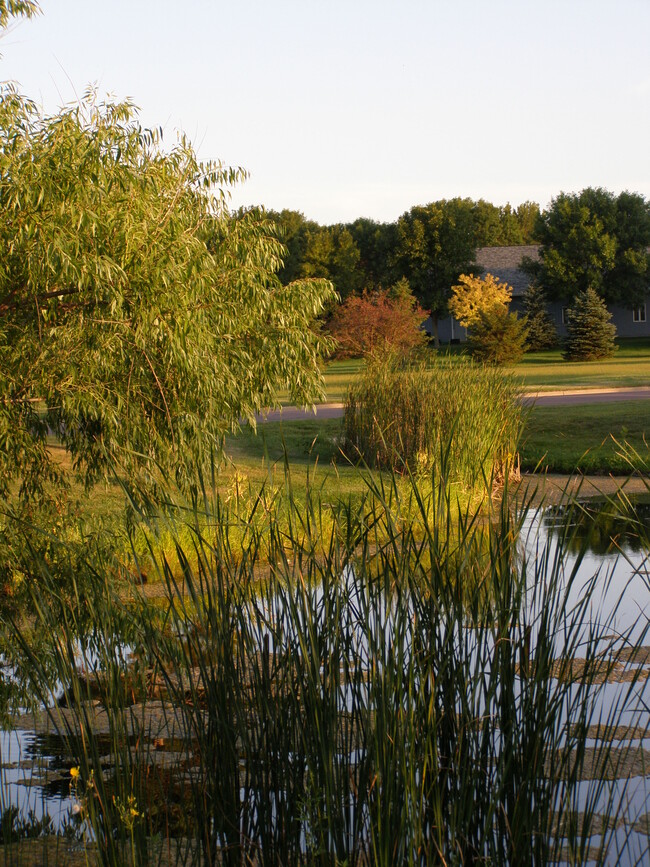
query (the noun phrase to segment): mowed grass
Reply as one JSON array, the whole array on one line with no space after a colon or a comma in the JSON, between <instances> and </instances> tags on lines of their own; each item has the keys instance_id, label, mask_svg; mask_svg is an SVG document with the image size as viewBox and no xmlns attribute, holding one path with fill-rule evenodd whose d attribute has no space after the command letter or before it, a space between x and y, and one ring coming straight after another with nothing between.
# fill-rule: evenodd
<instances>
[{"instance_id":1,"label":"mowed grass","mask_svg":"<svg viewBox=\"0 0 650 867\"><path fill-rule=\"evenodd\" d=\"M225 490L242 481L254 490L265 484L271 488L285 484L288 469L294 494L300 497L305 493L308 484L319 489L326 499L343 499L361 496L367 492L366 477L362 469L353 465L341 452L342 419L316 420L270 422L258 425L256 433L247 427L240 433L226 438L226 459L221 470L221 483Z\"/></svg>"},{"instance_id":2,"label":"mowed grass","mask_svg":"<svg viewBox=\"0 0 650 867\"><path fill-rule=\"evenodd\" d=\"M573 472L626 474L633 470L646 471L650 468L650 399L609 404L597 403L577 406L547 407L533 407L527 415L520 446L522 468L529 471L537 469L565 473ZM253 481L262 482L266 477L275 482L282 476L285 451L290 463L294 481L299 482L317 467L318 476L330 493L348 494L361 491L365 485L359 473L341 454L339 446L342 428L342 419L273 422L259 426L257 435L249 430L228 440L227 452L233 466Z\"/></svg>"},{"instance_id":3,"label":"mowed grass","mask_svg":"<svg viewBox=\"0 0 650 867\"><path fill-rule=\"evenodd\" d=\"M650 471L650 399L608 404L598 403L577 406L545 407L534 407L528 415L520 448L522 469L569 473L579 470L582 474L597 473L627 474L634 470L645 472Z\"/></svg>"},{"instance_id":4,"label":"mowed grass","mask_svg":"<svg viewBox=\"0 0 650 867\"><path fill-rule=\"evenodd\" d=\"M645 340L619 340L616 355L610 359L594 362L569 362L562 359L561 350L557 349L525 354L523 361L513 368L513 374L519 378L526 389L546 390L572 388L622 387L650 386L650 339Z\"/></svg>"},{"instance_id":5,"label":"mowed grass","mask_svg":"<svg viewBox=\"0 0 650 867\"><path fill-rule=\"evenodd\" d=\"M561 348L526 354L520 363L510 369L524 389L541 391L559 389L646 386L650 384L650 338L619 340L617 353L613 358L596 362L568 362L563 360ZM324 371L326 402L344 402L350 385L361 372L364 362L360 358L329 362ZM439 354L453 358L462 356L467 351L465 346L441 347ZM286 404L289 400L287 393L280 395L281 401ZM431 360L436 357L436 351L431 348Z\"/></svg>"}]
</instances>

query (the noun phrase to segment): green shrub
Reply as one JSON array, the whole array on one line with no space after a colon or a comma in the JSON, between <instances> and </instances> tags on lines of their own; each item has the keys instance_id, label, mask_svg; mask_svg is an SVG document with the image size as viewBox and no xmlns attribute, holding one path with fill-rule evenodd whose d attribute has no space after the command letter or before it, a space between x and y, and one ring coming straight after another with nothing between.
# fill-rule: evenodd
<instances>
[{"instance_id":1,"label":"green shrub","mask_svg":"<svg viewBox=\"0 0 650 867\"><path fill-rule=\"evenodd\" d=\"M585 361L596 360L612 356L616 350L615 340L616 329L611 320L612 316L603 301L593 288L588 289L576 295L573 305L568 309L567 334L563 356L568 360L580 360Z\"/></svg>"},{"instance_id":2,"label":"green shrub","mask_svg":"<svg viewBox=\"0 0 650 867\"><path fill-rule=\"evenodd\" d=\"M471 331L470 338L470 347L472 354L477 360L496 365L508 365L517 363L523 357L528 330L526 319L519 319L515 313L509 313L505 307L493 306L481 312Z\"/></svg>"},{"instance_id":3,"label":"green shrub","mask_svg":"<svg viewBox=\"0 0 650 867\"><path fill-rule=\"evenodd\" d=\"M470 486L501 473L514 456L522 419L522 409L517 399L517 387L511 378L495 369L482 366L470 361L436 361L431 367L423 363L401 364L392 358L382 363L369 364L360 380L349 389L344 416L344 448L349 457L363 460L373 466L415 470L428 469L440 462L443 451L448 453L447 465L454 478Z\"/></svg>"}]
</instances>

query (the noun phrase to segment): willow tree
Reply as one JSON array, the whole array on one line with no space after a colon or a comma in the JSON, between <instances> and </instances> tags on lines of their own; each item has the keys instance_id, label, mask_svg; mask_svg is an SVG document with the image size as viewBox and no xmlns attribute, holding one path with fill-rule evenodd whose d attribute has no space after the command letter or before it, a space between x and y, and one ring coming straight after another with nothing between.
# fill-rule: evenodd
<instances>
[{"instance_id":1,"label":"willow tree","mask_svg":"<svg viewBox=\"0 0 650 867\"><path fill-rule=\"evenodd\" d=\"M7 495L12 479L19 478L24 497L41 492L45 480L58 474L45 442L49 431L55 431L88 485L114 467L132 476L155 467L173 470L179 483L190 482L194 470L219 448L224 432L274 402L277 390L286 387L295 403L310 404L320 392L318 361L324 342L309 325L334 295L325 281L298 281L283 288L276 276L283 252L267 219L258 212L232 218L227 209L228 187L244 178L244 171L201 162L184 137L170 150L163 149L160 133L142 128L130 103L98 103L93 94L49 117L8 86L0 95L0 496Z\"/></svg>"}]
</instances>

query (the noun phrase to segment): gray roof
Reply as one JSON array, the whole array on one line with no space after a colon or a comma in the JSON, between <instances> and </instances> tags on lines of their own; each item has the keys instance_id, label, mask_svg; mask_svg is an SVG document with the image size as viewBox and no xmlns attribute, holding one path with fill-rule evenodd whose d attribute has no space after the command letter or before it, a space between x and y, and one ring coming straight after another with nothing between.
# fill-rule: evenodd
<instances>
[{"instance_id":1,"label":"gray roof","mask_svg":"<svg viewBox=\"0 0 650 867\"><path fill-rule=\"evenodd\" d=\"M530 278L520 267L522 259L526 257L539 262L539 245L523 245L521 246L487 247L478 248L476 252L476 261L483 269L483 276L488 273L511 286L513 290L513 297L523 295L530 284Z\"/></svg>"}]
</instances>

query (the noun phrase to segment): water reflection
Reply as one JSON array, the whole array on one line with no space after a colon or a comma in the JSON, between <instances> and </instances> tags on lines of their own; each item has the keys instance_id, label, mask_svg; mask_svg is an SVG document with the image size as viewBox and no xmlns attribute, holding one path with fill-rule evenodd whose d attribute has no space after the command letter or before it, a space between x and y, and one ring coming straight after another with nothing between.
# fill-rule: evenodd
<instances>
[{"instance_id":1,"label":"water reflection","mask_svg":"<svg viewBox=\"0 0 650 867\"><path fill-rule=\"evenodd\" d=\"M644 620L650 604L647 549L649 501L645 505L646 524L639 520L645 509L635 510L633 515L586 501L571 509L554 507L530 516L527 522L528 536L523 539L531 560L536 560L537 549L556 548L561 539L565 544L565 575L569 574L588 541L595 539L597 543L588 545L589 554L581 559L580 574L586 583L596 572L602 576L598 596L594 595L593 622L602 621L610 616L609 606L614 606L621 632L637 620ZM63 806L69 791L69 760L59 752L62 745L55 737L25 736L19 746L25 761L34 762L31 785L26 786L10 776L16 771L24 778L29 775L25 767L14 767L2 756L7 768L1 798L15 804L40 790L41 805L49 805L58 799L60 813L69 808L70 800ZM337 614L337 625L350 639L350 655L369 668L371 654L366 639L368 634L379 637L372 645L377 652L401 640L393 631L393 606L398 600L378 595L370 608L367 592L356 585L354 571L344 570L340 583L346 585L345 604ZM272 658L276 647L268 632L269 622L277 625L274 634L294 642L296 628L307 630L312 623L317 633L328 637L330 609L322 605L320 587L314 587L314 600L307 600L303 593L294 601L280 594L270 599L267 606L261 603L251 606L250 619L258 624L262 654ZM483 672L492 647L489 640L482 643L484 656L475 653L479 626L467 630L467 620L455 621L460 633L451 635L447 647L461 645L475 670ZM644 677L637 686L638 704L629 707L629 717L618 718L622 724L646 729L648 701L647 694L648 678ZM627 814L635 821L647 812L650 806L644 780L633 803L626 788L621 792L628 800ZM600 692L603 710L595 715L597 719L608 720L609 708L620 702L621 683L613 682ZM533 581L530 586L539 588L530 604L538 606L531 614L549 609L549 601L540 582ZM368 704L365 684L362 679L357 685L356 699ZM609 797L619 784L616 780L603 780L602 784ZM400 628L416 630L411 617L397 621ZM570 586L579 600L582 580ZM563 655L562 636L557 635L557 656ZM622 606L620 600L622 587L631 588ZM108 743L97 747L99 756L111 750ZM542 567L533 571L535 580L544 576ZM519 684L526 689L527 674ZM283 643L277 642L278 653L282 653ZM625 557L614 557L623 550ZM586 632L591 625L582 623ZM403 646L412 648L407 639ZM483 706L478 708L483 719ZM12 733L15 742L19 733Z\"/></svg>"},{"instance_id":2,"label":"water reflection","mask_svg":"<svg viewBox=\"0 0 650 867\"><path fill-rule=\"evenodd\" d=\"M568 550L575 554L585 549L588 553L604 556L621 553L634 554L650 550L650 496L641 496L633 498L613 500L591 499L578 500L574 503L550 506L544 511L543 526L551 536L561 537L566 540Z\"/></svg>"},{"instance_id":3,"label":"water reflection","mask_svg":"<svg viewBox=\"0 0 650 867\"><path fill-rule=\"evenodd\" d=\"M21 816L25 817L31 814L37 821L48 815L56 828L60 829L69 815L72 804L69 781L70 758L60 737L15 730L11 731L0 731L0 806L3 813L9 807L18 807Z\"/></svg>"}]
</instances>

